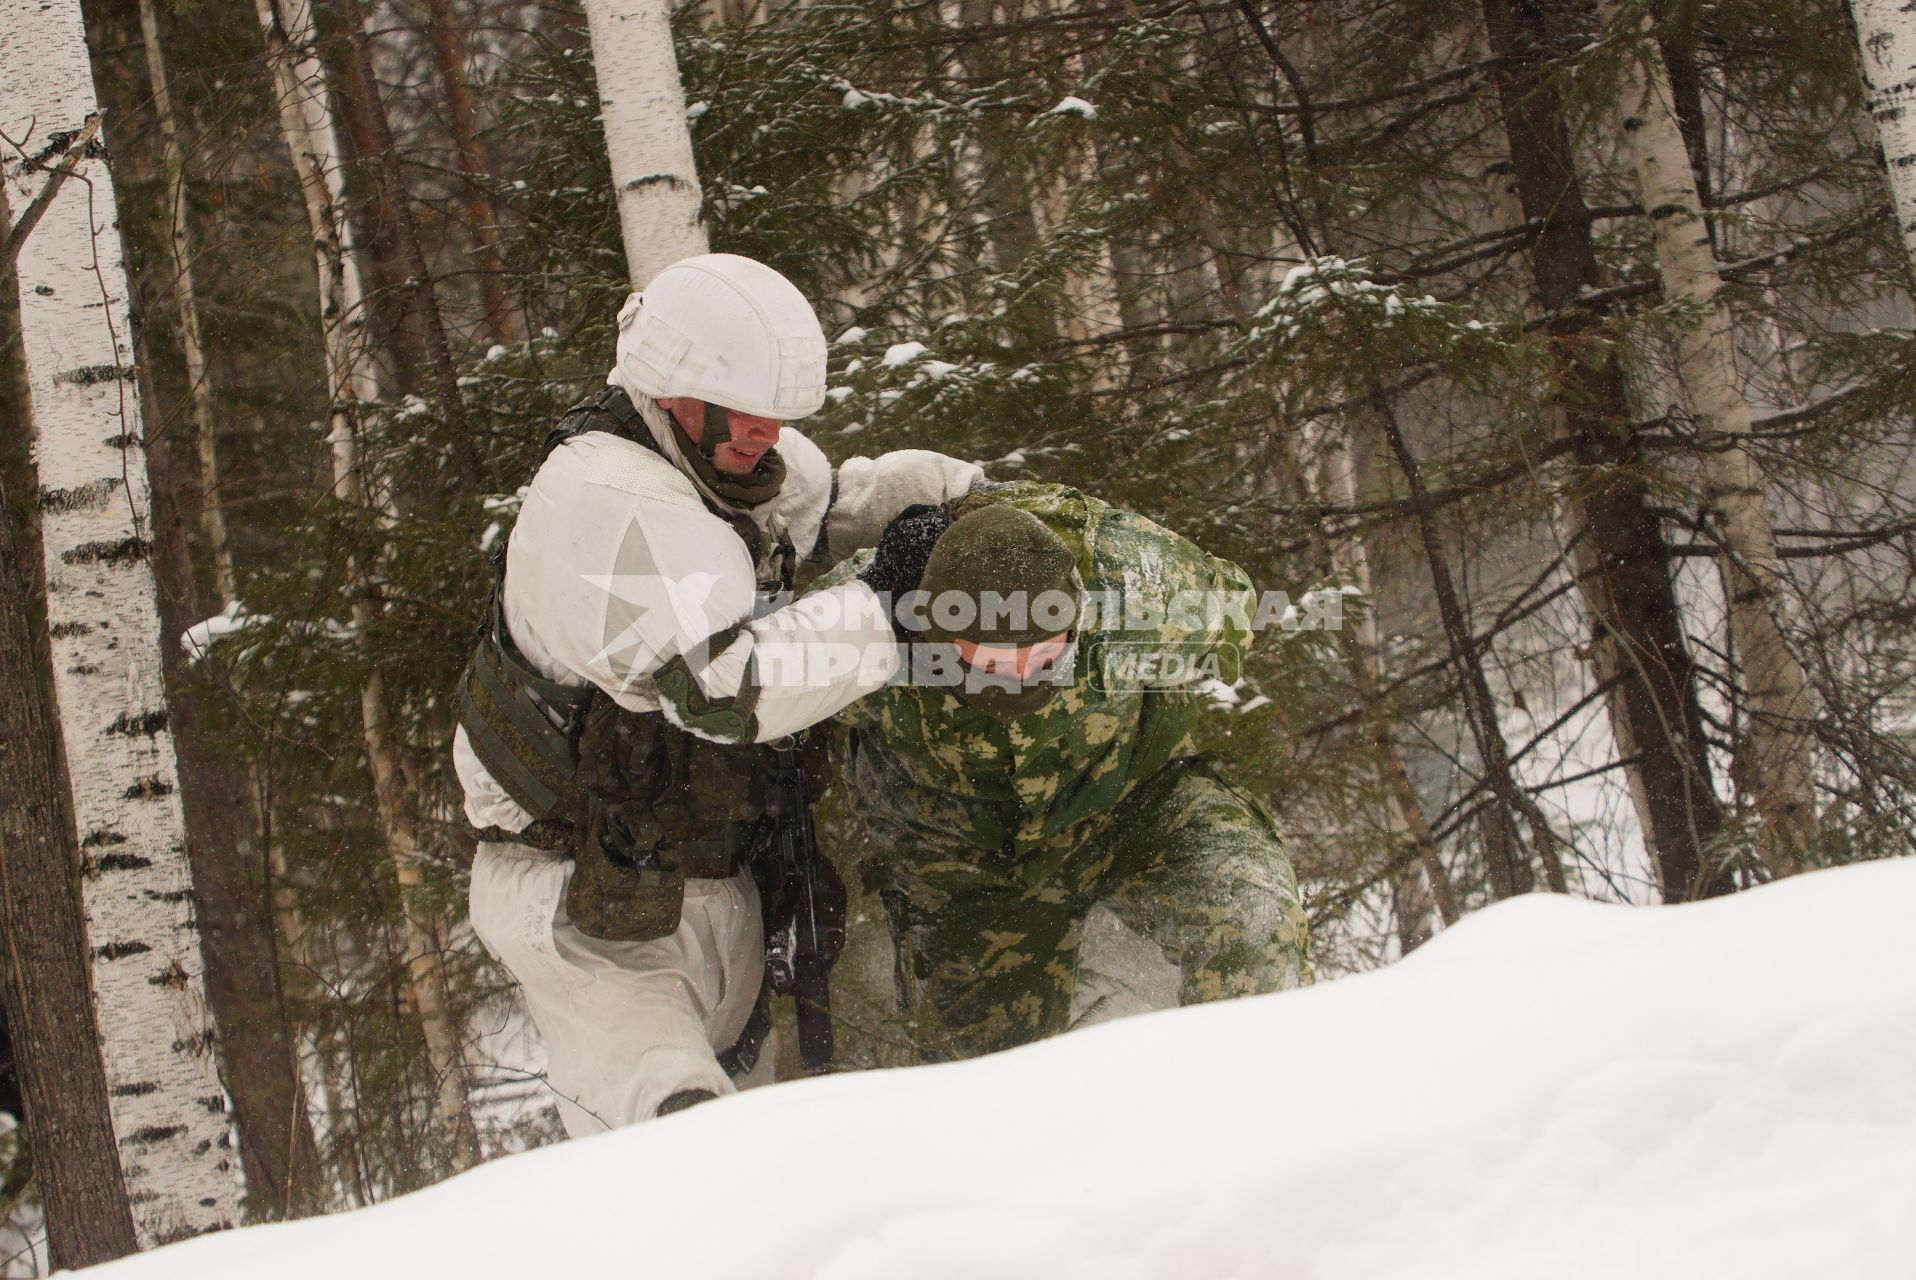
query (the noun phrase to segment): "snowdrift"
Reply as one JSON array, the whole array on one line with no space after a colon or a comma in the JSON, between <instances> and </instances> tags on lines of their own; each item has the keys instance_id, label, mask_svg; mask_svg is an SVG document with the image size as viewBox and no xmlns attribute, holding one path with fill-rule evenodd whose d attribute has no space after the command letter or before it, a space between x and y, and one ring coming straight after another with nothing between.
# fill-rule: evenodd
<instances>
[{"instance_id":1,"label":"snowdrift","mask_svg":"<svg viewBox=\"0 0 1916 1280\"><path fill-rule=\"evenodd\" d=\"M974 1063L821 1079L755 1091L640 1128L500 1161L423 1193L355 1214L213 1236L95 1269L104 1280L425 1277L816 1277L845 1280L1281 1277L1912 1277L1916 1263L1916 858L1813 874L1714 904L1656 909L1605 906L1539 895L1480 912L1395 968L1298 993L1133 1018Z\"/></svg>"}]
</instances>

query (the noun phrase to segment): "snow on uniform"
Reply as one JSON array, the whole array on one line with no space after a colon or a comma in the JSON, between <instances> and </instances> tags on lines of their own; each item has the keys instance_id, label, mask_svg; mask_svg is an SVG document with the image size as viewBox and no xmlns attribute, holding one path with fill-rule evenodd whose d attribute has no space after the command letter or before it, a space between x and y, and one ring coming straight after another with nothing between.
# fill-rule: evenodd
<instances>
[{"instance_id":1,"label":"snow on uniform","mask_svg":"<svg viewBox=\"0 0 1916 1280\"><path fill-rule=\"evenodd\" d=\"M864 878L885 904L897 946L899 990L923 1056L938 1059L975 1054L1033 1040L1066 1027L1085 916L1101 901L1180 964L1182 1004L1275 990L1308 982L1307 927L1291 863L1267 811L1191 750L1202 694L1153 681L1178 674L1161 666L1106 680L1101 667L1112 643L1179 655L1227 681L1235 680L1255 597L1244 572L1152 522L1061 486L1018 482L988 496L1038 516L1071 549L1090 601L1120 605L1100 610L1077 638L1075 681L1042 709L1006 721L974 708L944 688L899 683L840 712L842 775L874 841ZM819 585L842 582L857 566L841 565Z\"/></svg>"},{"instance_id":2,"label":"snow on uniform","mask_svg":"<svg viewBox=\"0 0 1916 1280\"><path fill-rule=\"evenodd\" d=\"M947 502L982 476L978 467L926 451L901 451L833 468L814 444L792 429L779 440L786 476L775 497L742 513L715 514L680 465L669 419L651 398L626 388L655 446L600 430L574 436L551 452L529 486L507 548L501 611L511 641L530 668L569 689L593 684L625 712L656 712L699 737L750 748L814 724L885 682L897 665L895 637L869 586L855 580L775 609L781 547L800 558L869 546L893 514L916 502ZM577 1136L649 1118L665 1098L685 1090L734 1091L716 1056L736 1040L756 1001L763 965L759 899L748 870L717 880L687 870L676 927L615 940L582 932L579 888L624 880L619 873L515 841L482 841L472 870L471 919L481 942L518 977L548 1048L548 1075L569 1132ZM462 724L453 745L468 820L476 827L523 833L534 818L480 762ZM702 641L738 629L708 663L687 667ZM756 559L734 524L747 516L759 533ZM583 901L602 916L618 898L595 889ZM803 660L828 649L837 656L829 665Z\"/></svg>"}]
</instances>

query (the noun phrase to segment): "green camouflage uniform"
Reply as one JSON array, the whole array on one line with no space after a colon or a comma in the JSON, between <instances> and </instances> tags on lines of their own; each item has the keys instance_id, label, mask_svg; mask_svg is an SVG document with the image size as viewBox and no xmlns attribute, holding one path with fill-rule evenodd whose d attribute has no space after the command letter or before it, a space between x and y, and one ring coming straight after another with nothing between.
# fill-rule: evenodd
<instances>
[{"instance_id":1,"label":"green camouflage uniform","mask_svg":"<svg viewBox=\"0 0 1916 1280\"><path fill-rule=\"evenodd\" d=\"M1020 482L990 496L1038 516L1071 549L1090 599L1125 602L1125 611L1080 629L1075 683L1040 710L1006 721L974 709L939 687L892 685L840 712L842 774L874 842L864 879L886 905L898 951L899 990L924 1058L962 1057L1027 1042L1066 1028L1085 920L1093 905L1104 903L1181 966L1181 1004L1277 990L1310 981L1306 925L1292 868L1270 815L1192 751L1192 730L1206 700L1188 689L1124 687L1094 676L1107 643L1120 642L1204 657L1225 681L1235 680L1255 597L1244 572L1146 519L1059 486ZM1235 610L1167 609L1178 592L1215 593Z\"/></svg>"}]
</instances>

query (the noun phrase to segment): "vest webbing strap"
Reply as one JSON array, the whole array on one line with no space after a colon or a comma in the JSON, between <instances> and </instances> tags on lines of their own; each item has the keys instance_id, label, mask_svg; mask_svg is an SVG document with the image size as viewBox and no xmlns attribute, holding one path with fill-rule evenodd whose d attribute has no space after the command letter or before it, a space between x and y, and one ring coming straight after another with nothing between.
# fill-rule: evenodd
<instances>
[{"instance_id":1,"label":"vest webbing strap","mask_svg":"<svg viewBox=\"0 0 1916 1280\"><path fill-rule=\"evenodd\" d=\"M641 413L622 389L608 385L571 408L547 434L533 468L535 474L553 450L579 435L592 431L604 431L647 447L655 452L659 450L643 420Z\"/></svg>"}]
</instances>

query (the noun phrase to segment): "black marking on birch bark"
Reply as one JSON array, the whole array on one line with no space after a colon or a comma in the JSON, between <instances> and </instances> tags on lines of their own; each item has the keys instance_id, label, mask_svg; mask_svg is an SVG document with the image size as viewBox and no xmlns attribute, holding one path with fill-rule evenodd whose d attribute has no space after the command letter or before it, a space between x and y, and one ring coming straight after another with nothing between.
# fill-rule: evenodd
<instances>
[{"instance_id":1,"label":"black marking on birch bark","mask_svg":"<svg viewBox=\"0 0 1916 1280\"><path fill-rule=\"evenodd\" d=\"M92 631L92 624L76 621L52 623L49 627L49 635L53 638L66 638L86 635Z\"/></svg>"},{"instance_id":2,"label":"black marking on birch bark","mask_svg":"<svg viewBox=\"0 0 1916 1280\"><path fill-rule=\"evenodd\" d=\"M81 848L86 849L127 843L128 837L121 833L105 828L99 828L87 834L82 841Z\"/></svg>"},{"instance_id":3,"label":"black marking on birch bark","mask_svg":"<svg viewBox=\"0 0 1916 1280\"><path fill-rule=\"evenodd\" d=\"M195 1099L196 1103L214 1115L225 1115L228 1110L228 1103L225 1095L206 1095Z\"/></svg>"},{"instance_id":4,"label":"black marking on birch bark","mask_svg":"<svg viewBox=\"0 0 1916 1280\"><path fill-rule=\"evenodd\" d=\"M101 668L96 664L82 662L75 664L68 669L69 674L80 675L91 675L98 674Z\"/></svg>"},{"instance_id":5,"label":"black marking on birch bark","mask_svg":"<svg viewBox=\"0 0 1916 1280\"><path fill-rule=\"evenodd\" d=\"M202 1156L211 1151L213 1144L211 1139L203 1139L195 1145L193 1155ZM200 1204L210 1206L216 1202L211 1200L202 1200Z\"/></svg>"},{"instance_id":6,"label":"black marking on birch bark","mask_svg":"<svg viewBox=\"0 0 1916 1280\"><path fill-rule=\"evenodd\" d=\"M40 296L52 296L56 293L53 287L42 284L35 287L34 292Z\"/></svg>"},{"instance_id":7,"label":"black marking on birch bark","mask_svg":"<svg viewBox=\"0 0 1916 1280\"><path fill-rule=\"evenodd\" d=\"M76 488L41 488L40 501L43 512L62 513L94 508L105 505L122 482L116 477L107 477Z\"/></svg>"},{"instance_id":8,"label":"black marking on birch bark","mask_svg":"<svg viewBox=\"0 0 1916 1280\"><path fill-rule=\"evenodd\" d=\"M186 902L192 900L192 889L181 889L167 892L161 892L153 890L145 890L145 897L151 901L173 903Z\"/></svg>"},{"instance_id":9,"label":"black marking on birch bark","mask_svg":"<svg viewBox=\"0 0 1916 1280\"><path fill-rule=\"evenodd\" d=\"M214 1041L214 1031L209 1028L173 1042L172 1047L174 1051L191 1053L197 1056L202 1056L211 1051Z\"/></svg>"},{"instance_id":10,"label":"black marking on birch bark","mask_svg":"<svg viewBox=\"0 0 1916 1280\"><path fill-rule=\"evenodd\" d=\"M151 860L137 854L118 853L83 858L82 873L85 878L94 879L107 871L143 870L153 865Z\"/></svg>"},{"instance_id":11,"label":"black marking on birch bark","mask_svg":"<svg viewBox=\"0 0 1916 1280\"><path fill-rule=\"evenodd\" d=\"M137 375L137 367L129 365L103 365L80 366L56 375L53 381L70 383L80 386L89 386L134 379Z\"/></svg>"},{"instance_id":12,"label":"black marking on birch bark","mask_svg":"<svg viewBox=\"0 0 1916 1280\"><path fill-rule=\"evenodd\" d=\"M686 187L691 185L678 175L668 173L654 173L635 178L624 184L622 189L626 191L636 191L648 186L662 184L675 187Z\"/></svg>"},{"instance_id":13,"label":"black marking on birch bark","mask_svg":"<svg viewBox=\"0 0 1916 1280\"><path fill-rule=\"evenodd\" d=\"M143 447L143 441L140 437L127 433L124 433L104 438L103 444L110 448L123 449Z\"/></svg>"},{"instance_id":14,"label":"black marking on birch bark","mask_svg":"<svg viewBox=\"0 0 1916 1280\"><path fill-rule=\"evenodd\" d=\"M141 1082L113 1086L110 1092L114 1097L129 1097L146 1096L160 1091L161 1086L154 1082Z\"/></svg>"},{"instance_id":15,"label":"black marking on birch bark","mask_svg":"<svg viewBox=\"0 0 1916 1280\"><path fill-rule=\"evenodd\" d=\"M51 162L65 157L76 139L84 133L86 125L77 128L52 132L49 136L47 143L40 151L25 159L21 167L25 171L42 171L48 168ZM97 134L81 151L82 158L104 159L107 154Z\"/></svg>"},{"instance_id":16,"label":"black marking on birch bark","mask_svg":"<svg viewBox=\"0 0 1916 1280\"><path fill-rule=\"evenodd\" d=\"M1649 211L1648 216L1653 222L1674 217L1684 216L1690 212L1686 205L1679 203L1669 203L1657 207Z\"/></svg>"},{"instance_id":17,"label":"black marking on birch bark","mask_svg":"<svg viewBox=\"0 0 1916 1280\"><path fill-rule=\"evenodd\" d=\"M129 1204L136 1205L150 1203L160 1198L160 1193L153 1191L143 1191L129 1194L128 1198ZM123 1170L129 1178L135 1171L134 1169Z\"/></svg>"},{"instance_id":18,"label":"black marking on birch bark","mask_svg":"<svg viewBox=\"0 0 1916 1280\"><path fill-rule=\"evenodd\" d=\"M72 565L95 563L118 565L146 559L151 547L146 540L136 537L129 537L115 542L101 541L82 544L62 553L62 562Z\"/></svg>"},{"instance_id":19,"label":"black marking on birch bark","mask_svg":"<svg viewBox=\"0 0 1916 1280\"><path fill-rule=\"evenodd\" d=\"M123 799L153 799L172 794L174 790L173 785L156 776L141 779L123 794Z\"/></svg>"},{"instance_id":20,"label":"black marking on birch bark","mask_svg":"<svg viewBox=\"0 0 1916 1280\"><path fill-rule=\"evenodd\" d=\"M189 976L176 958L169 963L168 967L160 973L150 976L148 980L150 985L163 986L182 991L188 986Z\"/></svg>"},{"instance_id":21,"label":"black marking on birch bark","mask_svg":"<svg viewBox=\"0 0 1916 1280\"><path fill-rule=\"evenodd\" d=\"M93 949L91 954L97 959L111 961L152 951L152 946L138 941L126 941L109 943Z\"/></svg>"},{"instance_id":22,"label":"black marking on birch bark","mask_svg":"<svg viewBox=\"0 0 1916 1280\"><path fill-rule=\"evenodd\" d=\"M120 1141L122 1146L149 1146L168 1141L187 1133L187 1125L152 1125L136 1129Z\"/></svg>"},{"instance_id":23,"label":"black marking on birch bark","mask_svg":"<svg viewBox=\"0 0 1916 1280\"><path fill-rule=\"evenodd\" d=\"M162 709L145 712L135 716L124 713L111 723L104 732L108 735L117 735L129 737L154 737L167 726L169 713Z\"/></svg>"}]
</instances>

